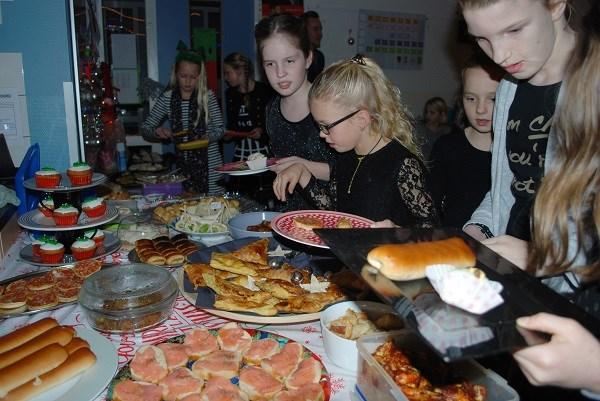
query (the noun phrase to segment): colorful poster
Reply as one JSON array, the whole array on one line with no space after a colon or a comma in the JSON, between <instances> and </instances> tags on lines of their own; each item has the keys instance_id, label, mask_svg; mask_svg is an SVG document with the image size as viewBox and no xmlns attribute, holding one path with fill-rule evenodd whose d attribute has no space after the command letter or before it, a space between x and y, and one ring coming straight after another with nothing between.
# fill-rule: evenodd
<instances>
[{"instance_id":1,"label":"colorful poster","mask_svg":"<svg viewBox=\"0 0 600 401\"><path fill-rule=\"evenodd\" d=\"M358 52L374 60L384 69L419 70L423 68L423 63L426 15L367 10L359 10Z\"/></svg>"},{"instance_id":2,"label":"colorful poster","mask_svg":"<svg viewBox=\"0 0 600 401\"><path fill-rule=\"evenodd\" d=\"M262 16L266 17L272 14L287 13L294 15L299 16L304 12L304 8L303 4L304 0L262 0Z\"/></svg>"}]
</instances>

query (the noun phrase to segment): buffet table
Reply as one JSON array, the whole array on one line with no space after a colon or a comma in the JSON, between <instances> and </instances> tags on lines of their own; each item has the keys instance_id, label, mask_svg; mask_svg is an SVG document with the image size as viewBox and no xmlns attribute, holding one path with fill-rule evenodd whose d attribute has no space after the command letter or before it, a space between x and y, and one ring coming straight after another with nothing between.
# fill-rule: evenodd
<instances>
[{"instance_id":1,"label":"buffet table","mask_svg":"<svg viewBox=\"0 0 600 401\"><path fill-rule=\"evenodd\" d=\"M167 320L158 326L135 334L103 334L113 344L118 355L119 368L126 364L134 355L136 350L144 344L154 344L175 336L183 334L192 327L198 326L213 329L218 328L229 321L215 316L195 307L179 294L174 307L173 312ZM316 321L307 323L284 325L270 325L242 324L243 327L254 328L272 332L296 341L320 356L330 376L331 390L331 400L348 400L354 398L355 373L334 365L325 353L322 340L320 323ZM17 328L45 317L53 317L62 325L84 326L90 327L79 304L73 304L54 310L25 316L9 318L0 320L0 336L8 333ZM38 270L40 267L29 265L19 259L19 252L28 243L29 239L26 233L21 233L0 264L0 281L22 274ZM120 251L106 257L105 263L124 264L128 262L126 251ZM106 389L105 388L95 400L106 400ZM231 238L224 237L221 239L226 241ZM171 269L174 275L178 269Z\"/></svg>"}]
</instances>

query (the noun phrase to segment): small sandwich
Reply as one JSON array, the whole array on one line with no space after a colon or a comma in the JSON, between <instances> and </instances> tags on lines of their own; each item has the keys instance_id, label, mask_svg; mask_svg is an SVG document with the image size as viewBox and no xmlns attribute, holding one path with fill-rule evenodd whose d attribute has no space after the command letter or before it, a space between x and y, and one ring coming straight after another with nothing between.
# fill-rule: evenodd
<instances>
[{"instance_id":1,"label":"small sandwich","mask_svg":"<svg viewBox=\"0 0 600 401\"><path fill-rule=\"evenodd\" d=\"M311 231L316 228L324 228L324 222L320 219L316 217L306 216L299 216L293 218L294 224L298 228L306 230Z\"/></svg>"}]
</instances>

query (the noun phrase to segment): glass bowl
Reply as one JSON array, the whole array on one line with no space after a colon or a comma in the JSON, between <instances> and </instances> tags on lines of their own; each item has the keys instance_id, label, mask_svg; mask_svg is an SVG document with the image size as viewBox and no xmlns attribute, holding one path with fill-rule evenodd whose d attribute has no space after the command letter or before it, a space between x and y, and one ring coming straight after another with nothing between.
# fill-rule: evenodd
<instances>
[{"instance_id":1,"label":"glass bowl","mask_svg":"<svg viewBox=\"0 0 600 401\"><path fill-rule=\"evenodd\" d=\"M91 326L97 330L105 332L118 333L140 331L159 324L170 316L178 291L176 280L168 270L144 264L132 264L106 268L99 271L85 280L79 295L79 301Z\"/></svg>"}]
</instances>

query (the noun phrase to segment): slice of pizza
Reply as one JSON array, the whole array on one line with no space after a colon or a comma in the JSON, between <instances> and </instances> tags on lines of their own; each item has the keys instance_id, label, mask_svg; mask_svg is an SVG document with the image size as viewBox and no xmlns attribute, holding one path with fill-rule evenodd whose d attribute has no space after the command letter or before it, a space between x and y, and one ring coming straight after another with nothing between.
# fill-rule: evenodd
<instances>
[{"instance_id":1,"label":"slice of pizza","mask_svg":"<svg viewBox=\"0 0 600 401\"><path fill-rule=\"evenodd\" d=\"M262 239L252 242L233 252L232 251L232 255L241 260L249 262L257 263L263 265L268 265L268 254L267 256L269 242L269 238L262 238Z\"/></svg>"},{"instance_id":2,"label":"slice of pizza","mask_svg":"<svg viewBox=\"0 0 600 401\"><path fill-rule=\"evenodd\" d=\"M248 301L247 299L236 297L228 297L217 295L214 305L215 308L222 310L238 312L249 312L264 316L273 316L277 314L277 309L273 305Z\"/></svg>"},{"instance_id":3,"label":"slice of pizza","mask_svg":"<svg viewBox=\"0 0 600 401\"><path fill-rule=\"evenodd\" d=\"M227 271L237 274L254 276L258 275L258 271L262 270L270 267L260 264L241 260L231 254L225 253L213 252L211 256L210 266L216 269Z\"/></svg>"}]
</instances>

